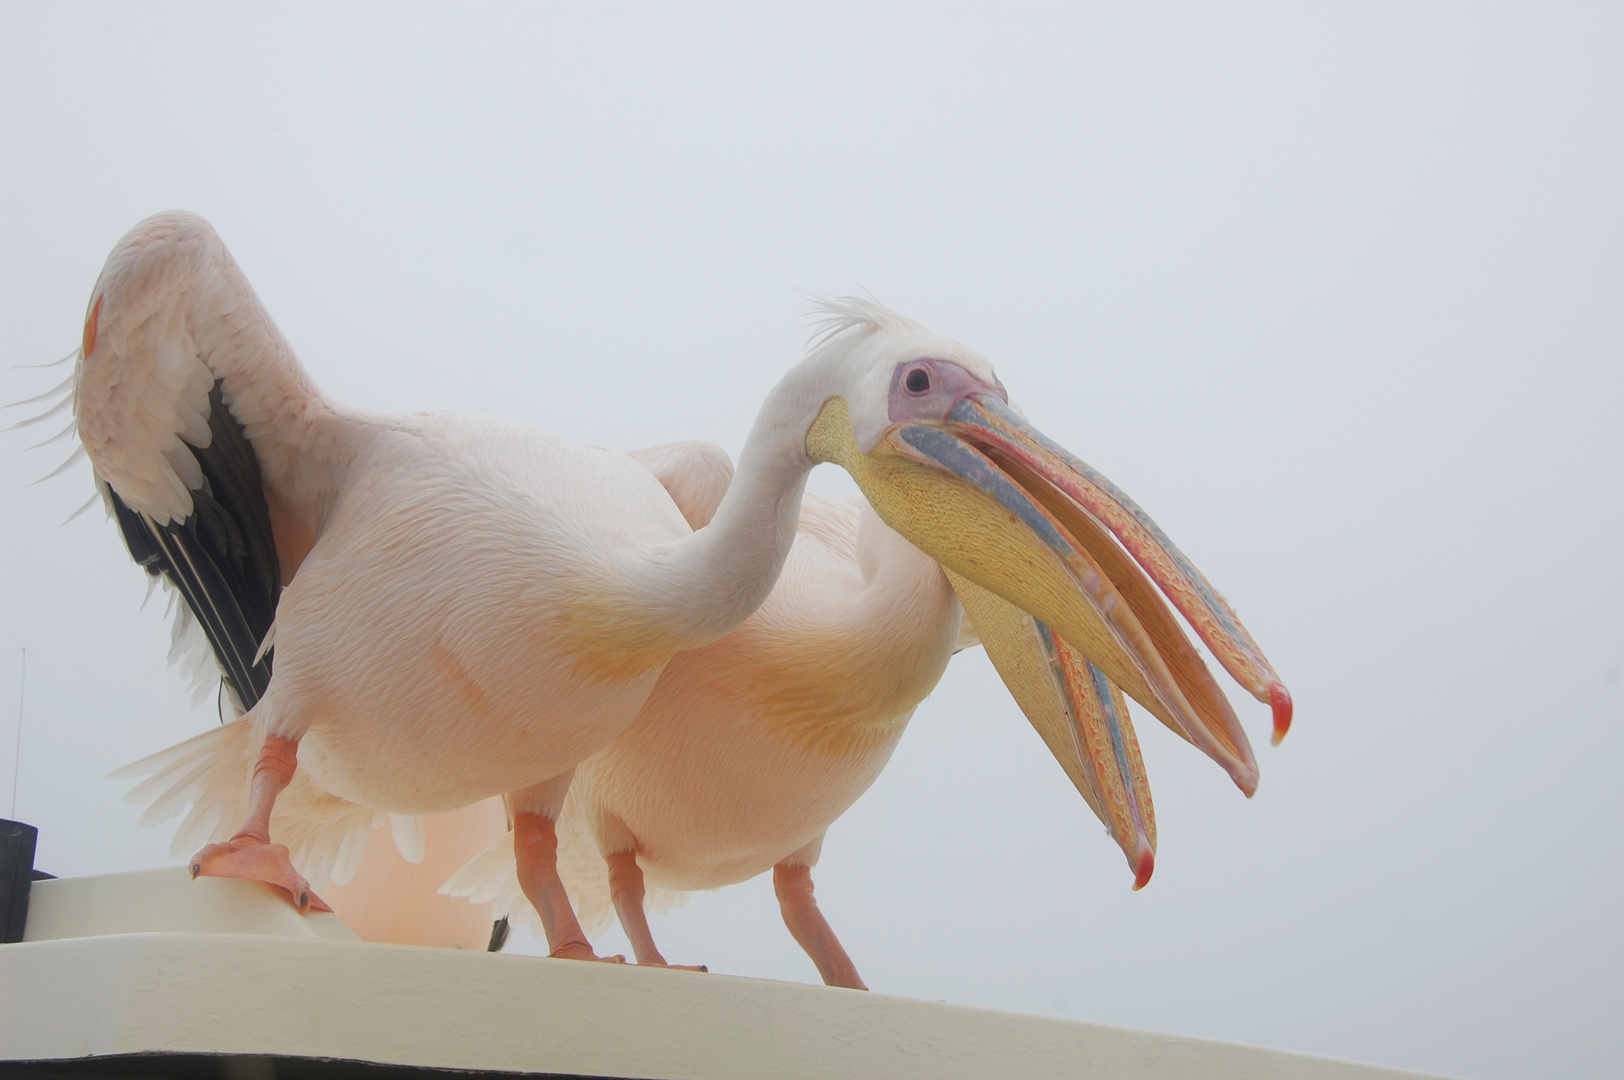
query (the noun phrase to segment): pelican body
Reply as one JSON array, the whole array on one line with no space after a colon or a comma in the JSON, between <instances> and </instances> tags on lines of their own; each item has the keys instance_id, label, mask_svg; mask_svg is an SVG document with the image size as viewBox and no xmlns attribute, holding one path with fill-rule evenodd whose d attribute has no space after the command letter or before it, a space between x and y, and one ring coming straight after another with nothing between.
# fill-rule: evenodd
<instances>
[{"instance_id":1,"label":"pelican body","mask_svg":"<svg viewBox=\"0 0 1624 1080\"><path fill-rule=\"evenodd\" d=\"M747 621L720 642L675 656L632 726L578 768L560 822L560 872L586 928L592 930L616 912L641 964L665 965L643 910L647 890L659 901L691 890L720 888L771 870L785 923L829 985L866 988L849 956L817 906L811 878L828 828L878 778L916 708L936 685L955 651L982 642L1019 705L1127 858L1138 890L1153 873L1156 826L1148 782L1125 701L1100 672L1024 613L943 568L891 530L865 501L805 497L795 544L771 596ZM530 914L513 872L512 839L504 836L471 862L441 890L522 918ZM425 901L395 892L389 901L409 909ZM352 892L376 893L363 872ZM705 510L684 504L690 521ZM961 595L977 622L965 619Z\"/></svg>"},{"instance_id":2,"label":"pelican body","mask_svg":"<svg viewBox=\"0 0 1624 1080\"><path fill-rule=\"evenodd\" d=\"M750 619L718 643L680 654L667 667L654 694L629 729L578 768L571 799L603 854L634 850L651 883L673 890L711 889L743 880L819 843L824 832L881 773L916 707L937 684L959 640L961 611L940 566L889 529L867 505L809 497L803 502L800 534L776 589Z\"/></svg>"}]
</instances>

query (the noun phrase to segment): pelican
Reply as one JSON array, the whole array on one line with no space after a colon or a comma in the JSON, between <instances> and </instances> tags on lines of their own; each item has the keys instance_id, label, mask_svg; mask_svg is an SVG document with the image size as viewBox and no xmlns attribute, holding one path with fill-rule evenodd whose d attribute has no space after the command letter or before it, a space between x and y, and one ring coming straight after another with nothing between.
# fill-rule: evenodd
<instances>
[{"instance_id":1,"label":"pelican","mask_svg":"<svg viewBox=\"0 0 1624 1080\"><path fill-rule=\"evenodd\" d=\"M805 497L797 537L774 590L760 608L727 638L673 658L634 723L611 744L578 767L559 825L559 869L584 925L593 931L616 912L640 964L667 964L652 938L644 906L647 887L666 895L723 887L771 870L783 920L828 985L867 988L817 905L811 878L829 826L878 778L915 709L937 683L954 651L982 642L1006 686L1085 800L1126 856L1138 890L1153 873L1156 826L1148 783L1125 701L1100 671L1029 615L938 564L890 529L864 501ZM514 873L512 838L507 835L471 862L442 890L508 912L529 913ZM703 523L709 508L679 501L686 517ZM1235 756L1253 760L1243 734ZM394 892L397 905L418 902Z\"/></svg>"},{"instance_id":2,"label":"pelican","mask_svg":"<svg viewBox=\"0 0 1624 1080\"><path fill-rule=\"evenodd\" d=\"M1257 776L1223 696L1149 583L1153 577L1240 684L1274 707L1277 734L1290 719L1290 695L1225 603L1130 500L1025 422L983 356L876 305L851 300L830 306L826 333L768 394L711 524L695 532L651 473L632 457L571 443L521 422L453 414L390 416L345 406L323 395L300 365L214 231L197 216L172 211L142 221L115 247L91 295L72 390L77 433L133 552L176 585L240 683L264 687L240 720L152 760L151 784L184 759L184 782L159 798L218 815L233 798L204 798L251 780L241 825L191 857L193 874L250 877L284 887L303 910L318 901L271 833L271 812L296 775L363 817L389 813L421 844L419 816L504 795L513 818L518 878L556 956L596 960L558 877L556 823L576 767L630 725L673 655L722 639L766 599L792 546L807 472L824 461L846 468L885 523L945 567L1039 620L1126 692L1215 757L1247 791ZM256 618L268 593L273 622L256 641Z\"/></svg>"},{"instance_id":3,"label":"pelican","mask_svg":"<svg viewBox=\"0 0 1624 1080\"><path fill-rule=\"evenodd\" d=\"M864 792L882 770L915 708L941 677L951 653L982 640L1001 677L1083 797L1127 857L1138 890L1153 872L1156 828L1148 783L1125 703L1100 672L1024 613L943 569L888 528L864 502L806 496L795 543L769 599L745 623L715 644L674 657L634 722L617 740L578 767L559 825L561 875L589 934L617 913L640 964L666 965L652 937L644 909L645 882L658 902L693 889L716 889L771 869L783 919L829 985L865 988L855 966L816 905L811 878L828 826ZM344 897L367 923L385 911L400 925L436 921L430 874L412 872L390 854L369 855ZM497 831L489 804L476 811L495 842L441 890L476 900L475 927L494 910L531 916L514 873L512 838ZM650 450L669 470L660 477L691 524L702 527L715 507L686 493L716 489L716 450L705 443ZM688 471L710 483L682 485ZM697 454L690 470L680 464L684 453ZM965 624L955 594L972 615Z\"/></svg>"},{"instance_id":4,"label":"pelican","mask_svg":"<svg viewBox=\"0 0 1624 1080\"><path fill-rule=\"evenodd\" d=\"M1019 703L1084 798L1128 857L1138 889L1152 874L1156 829L1148 784L1125 704L1094 668L1022 612L960 578L952 583L939 565L888 528L866 503L809 496L802 503L799 532L782 576L762 607L725 639L674 658L631 727L578 768L559 824L561 876L589 933L617 913L639 964L666 966L645 916L645 881L664 901L689 890L721 888L771 869L782 918L828 985L867 988L816 902L811 875L830 825L878 778L915 709L938 682L953 652L986 637L989 654ZM520 917L530 914L515 875L511 833L469 863L441 890ZM962 624L955 589L964 593L977 625ZM366 895L381 891L364 871L350 889ZM390 889L394 904L414 908L425 900Z\"/></svg>"}]
</instances>

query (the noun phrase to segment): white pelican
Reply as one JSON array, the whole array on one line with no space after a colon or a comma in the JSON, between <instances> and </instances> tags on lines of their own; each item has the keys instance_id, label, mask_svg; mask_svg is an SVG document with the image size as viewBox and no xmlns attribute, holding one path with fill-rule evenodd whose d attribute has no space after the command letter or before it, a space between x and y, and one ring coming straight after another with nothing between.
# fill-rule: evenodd
<instances>
[{"instance_id":1,"label":"white pelican","mask_svg":"<svg viewBox=\"0 0 1624 1080\"><path fill-rule=\"evenodd\" d=\"M617 912L640 964L666 964L652 938L644 909L645 885L668 894L723 887L771 869L784 921L829 985L865 988L854 965L818 909L810 880L828 828L876 779L916 707L935 686L956 648L981 640L1009 689L1086 801L1127 856L1137 890L1148 881L1154 867L1155 823L1148 783L1125 703L1100 672L1024 612L941 567L885 525L867 503L807 496L802 504L799 532L776 586L762 606L731 635L673 658L634 723L610 745L578 766L559 826L561 875L589 932ZM504 837L451 880L443 890L524 915L528 910L513 872L512 837ZM707 509L678 500L689 521L703 520ZM975 632L966 634L955 592L969 611ZM409 907L419 902L396 892L394 902Z\"/></svg>"},{"instance_id":2,"label":"white pelican","mask_svg":"<svg viewBox=\"0 0 1624 1080\"><path fill-rule=\"evenodd\" d=\"M667 894L731 884L771 868L785 922L828 984L863 988L855 967L816 906L810 879L827 827L871 784L888 759L916 705L936 684L953 650L980 638L1023 710L1127 857L1139 889L1154 870L1155 816L1126 705L1098 672L1022 612L960 578L950 582L939 566L886 527L865 503L806 496L795 543L770 597L743 625L715 644L674 657L637 718L617 740L578 767L559 825L561 875L589 934L616 910L641 964L665 964L646 923L643 885ZM428 897L433 875L407 868L389 851L372 849L344 898L367 924L384 912L399 926L438 922L438 903ZM474 837L487 832L495 842L443 890L479 901L462 936L470 940L490 909L531 915L514 874L512 840L495 827L490 804L481 804L479 829L464 829L457 838L469 855ZM686 444L652 451L667 469L660 477L691 524L702 525L714 508L686 491L718 491L715 447ZM976 635L963 633L955 588L972 613ZM681 468L683 453L697 453L690 471ZM689 471L709 484L680 484Z\"/></svg>"},{"instance_id":3,"label":"white pelican","mask_svg":"<svg viewBox=\"0 0 1624 1080\"><path fill-rule=\"evenodd\" d=\"M666 964L653 940L644 911L645 884L666 894L723 887L771 869L784 923L830 985L865 988L857 970L815 903L811 878L828 827L872 784L890 757L915 708L936 685L955 649L974 641L942 567L890 530L866 504L808 496L803 500L799 534L777 586L751 618L719 642L674 657L638 717L614 742L579 766L559 824L561 876L589 933L616 911L640 964ZM959 578L992 658L1033 724L1125 854L1141 888L1152 873L1156 821L1126 703L1088 675L1099 672L1018 610ZM444 890L522 917L530 913L514 874L512 837L503 836L448 883ZM363 868L351 892L382 892ZM424 899L389 889L395 904L415 909Z\"/></svg>"},{"instance_id":4,"label":"white pelican","mask_svg":"<svg viewBox=\"0 0 1624 1080\"><path fill-rule=\"evenodd\" d=\"M1110 540L1114 532L1246 688L1275 706L1277 731L1290 717L1285 689L1222 600L1130 501L1024 423L980 354L870 304L835 305L828 334L768 395L711 525L694 533L663 489L634 458L573 444L518 422L448 414L391 417L341 406L316 390L210 226L193 215L167 212L142 222L116 246L91 296L72 393L78 434L134 552L177 584L240 682L265 688L241 720L152 760L155 782L185 761L181 787L168 786L159 803L192 803L195 825L237 799L213 797L253 776L241 827L193 856L193 873L252 877L285 887L302 907L311 902L308 885L270 836L271 810L298 771L328 798L403 816L455 809L503 792L514 816L519 878L557 956L593 958L556 872L556 822L575 767L629 725L672 655L722 638L765 600L791 547L807 472L821 461L842 465L888 524L943 565L1041 620L1153 713L1199 744L1249 790L1257 773L1222 695L1141 572ZM251 601L270 593L275 622L257 642Z\"/></svg>"}]
</instances>

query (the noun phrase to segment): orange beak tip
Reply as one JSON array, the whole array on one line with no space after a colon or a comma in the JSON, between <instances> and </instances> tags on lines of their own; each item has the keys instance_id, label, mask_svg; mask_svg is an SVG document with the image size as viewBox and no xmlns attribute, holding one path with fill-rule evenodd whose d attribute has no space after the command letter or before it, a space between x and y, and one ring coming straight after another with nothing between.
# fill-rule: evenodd
<instances>
[{"instance_id":1,"label":"orange beak tip","mask_svg":"<svg viewBox=\"0 0 1624 1080\"><path fill-rule=\"evenodd\" d=\"M1272 683L1269 687L1269 697L1273 712L1273 732L1271 738L1271 745L1277 746L1281 743L1291 726L1293 714L1293 703L1290 693L1284 685L1279 683Z\"/></svg>"},{"instance_id":2,"label":"orange beak tip","mask_svg":"<svg viewBox=\"0 0 1624 1080\"><path fill-rule=\"evenodd\" d=\"M1154 871L1154 853L1146 846L1142 846L1139 851L1136 862L1133 890L1138 891L1148 884Z\"/></svg>"}]
</instances>

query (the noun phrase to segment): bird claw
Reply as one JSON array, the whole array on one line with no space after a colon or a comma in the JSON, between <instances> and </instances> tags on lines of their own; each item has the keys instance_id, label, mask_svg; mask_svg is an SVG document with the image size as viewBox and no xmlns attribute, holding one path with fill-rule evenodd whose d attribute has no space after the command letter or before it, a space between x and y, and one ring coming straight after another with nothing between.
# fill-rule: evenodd
<instances>
[{"instance_id":1,"label":"bird claw","mask_svg":"<svg viewBox=\"0 0 1624 1080\"><path fill-rule=\"evenodd\" d=\"M194 879L200 876L236 878L261 881L283 890L301 913L333 910L311 890L309 884L292 866L287 847L279 844L271 844L253 837L240 837L223 842L207 845L189 860L189 870Z\"/></svg>"}]
</instances>

